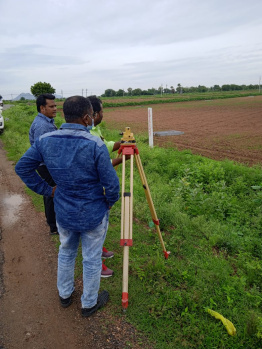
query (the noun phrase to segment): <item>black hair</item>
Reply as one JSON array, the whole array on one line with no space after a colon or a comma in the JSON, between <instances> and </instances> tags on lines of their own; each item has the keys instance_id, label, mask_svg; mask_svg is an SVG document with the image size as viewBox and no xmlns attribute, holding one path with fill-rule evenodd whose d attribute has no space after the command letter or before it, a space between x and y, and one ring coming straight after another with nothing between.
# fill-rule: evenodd
<instances>
[{"instance_id":1,"label":"black hair","mask_svg":"<svg viewBox=\"0 0 262 349\"><path fill-rule=\"evenodd\" d=\"M102 101L95 95L94 95L87 97L91 103L91 104L93 108L94 113L98 113L100 112L102 108L101 109Z\"/></svg>"},{"instance_id":2,"label":"black hair","mask_svg":"<svg viewBox=\"0 0 262 349\"><path fill-rule=\"evenodd\" d=\"M36 102L37 107L37 111L40 112L40 106L44 106L48 103L46 101L47 99L50 100L54 100L55 98L55 96L51 94L49 94L45 93L47 94L42 94L37 97Z\"/></svg>"},{"instance_id":3,"label":"black hair","mask_svg":"<svg viewBox=\"0 0 262 349\"><path fill-rule=\"evenodd\" d=\"M66 99L63 105L63 109L64 115L66 122L72 122L78 119L83 117L86 114L92 115L92 106L90 101L86 98L82 96L73 96Z\"/></svg>"}]
</instances>

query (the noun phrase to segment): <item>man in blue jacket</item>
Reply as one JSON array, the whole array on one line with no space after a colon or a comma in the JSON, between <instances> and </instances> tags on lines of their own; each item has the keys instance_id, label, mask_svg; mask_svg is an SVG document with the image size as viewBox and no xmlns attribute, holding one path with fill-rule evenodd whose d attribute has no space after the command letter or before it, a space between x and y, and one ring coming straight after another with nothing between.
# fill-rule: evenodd
<instances>
[{"instance_id":1,"label":"man in blue jacket","mask_svg":"<svg viewBox=\"0 0 262 349\"><path fill-rule=\"evenodd\" d=\"M107 303L109 296L108 291L103 291L98 295L102 262L101 257L103 244L107 233L109 208L118 200L120 190L118 177L111 163L108 151L103 141L89 133L88 129L91 124L93 111L89 100L81 96L74 96L66 99L63 107L66 123L62 125L60 129L40 136L21 158L14 169L28 187L40 195L53 196L60 242L58 258L58 270L57 283L61 305L67 308L72 302L72 294L74 290L74 269L80 237L82 244L83 266L83 293L81 297L82 315L89 316ZM41 162L44 162L56 184L56 187L52 187L39 176L36 170Z\"/></svg>"},{"instance_id":2,"label":"man in blue jacket","mask_svg":"<svg viewBox=\"0 0 262 349\"><path fill-rule=\"evenodd\" d=\"M31 146L32 146L37 138L45 133L50 132L57 130L57 128L54 122L54 119L56 116L57 109L55 101L55 96L51 94L40 94L37 99L36 102L38 114L35 118L30 128L29 133L29 138ZM53 198L48 196L43 196L45 211L46 221L50 228L50 235L57 235L56 217L55 215ZM37 170L39 174L49 185L54 187L55 183L48 170L44 163L41 163Z\"/></svg>"}]
</instances>

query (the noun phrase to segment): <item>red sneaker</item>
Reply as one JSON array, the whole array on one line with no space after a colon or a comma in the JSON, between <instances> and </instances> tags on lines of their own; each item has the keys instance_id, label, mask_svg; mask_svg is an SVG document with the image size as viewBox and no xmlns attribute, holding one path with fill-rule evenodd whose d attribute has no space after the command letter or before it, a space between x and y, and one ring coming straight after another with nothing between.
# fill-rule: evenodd
<instances>
[{"instance_id":1,"label":"red sneaker","mask_svg":"<svg viewBox=\"0 0 262 349\"><path fill-rule=\"evenodd\" d=\"M110 277L114 274L113 270L112 270L107 267L106 266L102 260L102 267L101 276L102 278L106 278Z\"/></svg>"},{"instance_id":2,"label":"red sneaker","mask_svg":"<svg viewBox=\"0 0 262 349\"><path fill-rule=\"evenodd\" d=\"M109 251L104 247L103 246L102 257L102 258L106 259L111 258L114 256L114 252L110 251Z\"/></svg>"}]
</instances>

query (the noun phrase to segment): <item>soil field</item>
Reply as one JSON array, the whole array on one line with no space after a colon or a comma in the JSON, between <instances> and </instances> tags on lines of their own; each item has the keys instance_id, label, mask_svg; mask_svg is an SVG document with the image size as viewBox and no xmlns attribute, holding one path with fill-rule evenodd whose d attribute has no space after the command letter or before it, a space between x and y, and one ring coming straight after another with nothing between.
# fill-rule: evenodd
<instances>
[{"instance_id":1,"label":"soil field","mask_svg":"<svg viewBox=\"0 0 262 349\"><path fill-rule=\"evenodd\" d=\"M153 117L153 132L173 130L185 132L181 135L160 137L154 137L154 145L167 146L172 146L180 150L189 149L195 154L199 154L216 160L228 159L243 163L251 166L257 164L262 165L262 96L254 96L228 99L185 102L152 105ZM104 113L104 118L108 128L116 128L123 132L128 125L134 134L148 133L148 108L149 106L105 108Z\"/></svg>"}]
</instances>

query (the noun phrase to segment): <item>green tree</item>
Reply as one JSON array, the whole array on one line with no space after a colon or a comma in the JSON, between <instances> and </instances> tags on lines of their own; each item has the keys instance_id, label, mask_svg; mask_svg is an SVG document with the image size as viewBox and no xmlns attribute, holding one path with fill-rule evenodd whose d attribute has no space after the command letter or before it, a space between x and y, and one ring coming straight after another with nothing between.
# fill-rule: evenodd
<instances>
[{"instance_id":1,"label":"green tree","mask_svg":"<svg viewBox=\"0 0 262 349\"><path fill-rule=\"evenodd\" d=\"M200 85L199 85L197 89L198 92L207 92L208 90L206 86Z\"/></svg>"},{"instance_id":2,"label":"green tree","mask_svg":"<svg viewBox=\"0 0 262 349\"><path fill-rule=\"evenodd\" d=\"M224 91L230 91L230 85L228 84L224 84L223 86L222 84L221 90Z\"/></svg>"},{"instance_id":3,"label":"green tree","mask_svg":"<svg viewBox=\"0 0 262 349\"><path fill-rule=\"evenodd\" d=\"M124 96L125 92L123 89L118 89L120 90L116 91L116 96Z\"/></svg>"},{"instance_id":4,"label":"green tree","mask_svg":"<svg viewBox=\"0 0 262 349\"><path fill-rule=\"evenodd\" d=\"M106 89L104 94L106 98L107 97L112 97L116 95L116 91L112 89Z\"/></svg>"},{"instance_id":5,"label":"green tree","mask_svg":"<svg viewBox=\"0 0 262 349\"><path fill-rule=\"evenodd\" d=\"M56 91L51 85L50 83L42 82L38 82L31 86L31 93L36 97L37 97L42 94L47 93L54 94Z\"/></svg>"},{"instance_id":6,"label":"green tree","mask_svg":"<svg viewBox=\"0 0 262 349\"><path fill-rule=\"evenodd\" d=\"M132 95L137 96L141 95L142 91L140 88L137 88L132 90Z\"/></svg>"},{"instance_id":7,"label":"green tree","mask_svg":"<svg viewBox=\"0 0 262 349\"><path fill-rule=\"evenodd\" d=\"M132 96L132 88L130 87L126 90L128 91L128 95Z\"/></svg>"},{"instance_id":8,"label":"green tree","mask_svg":"<svg viewBox=\"0 0 262 349\"><path fill-rule=\"evenodd\" d=\"M183 93L183 89L180 83L177 84L176 92L182 94Z\"/></svg>"},{"instance_id":9,"label":"green tree","mask_svg":"<svg viewBox=\"0 0 262 349\"><path fill-rule=\"evenodd\" d=\"M167 94L171 93L171 89L170 89L166 87L166 88L163 89L163 92Z\"/></svg>"},{"instance_id":10,"label":"green tree","mask_svg":"<svg viewBox=\"0 0 262 349\"><path fill-rule=\"evenodd\" d=\"M151 89L148 89L148 94L151 95L157 94L157 88L156 90L153 86Z\"/></svg>"},{"instance_id":11,"label":"green tree","mask_svg":"<svg viewBox=\"0 0 262 349\"><path fill-rule=\"evenodd\" d=\"M163 86L162 85L160 86L159 87L157 91L157 93L162 95L163 91Z\"/></svg>"},{"instance_id":12,"label":"green tree","mask_svg":"<svg viewBox=\"0 0 262 349\"><path fill-rule=\"evenodd\" d=\"M221 89L219 85L214 85L213 88L214 91L220 91Z\"/></svg>"}]
</instances>

